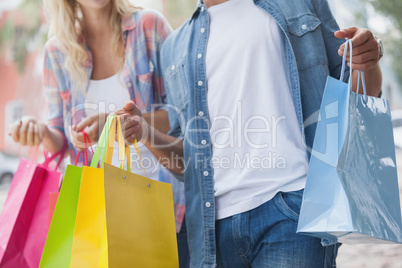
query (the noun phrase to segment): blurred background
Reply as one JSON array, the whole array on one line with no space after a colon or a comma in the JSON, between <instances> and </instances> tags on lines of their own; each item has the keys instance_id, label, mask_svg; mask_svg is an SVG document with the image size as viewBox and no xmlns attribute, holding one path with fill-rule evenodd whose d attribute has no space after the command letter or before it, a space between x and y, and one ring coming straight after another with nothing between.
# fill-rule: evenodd
<instances>
[{"instance_id":1,"label":"blurred background","mask_svg":"<svg viewBox=\"0 0 402 268\"><path fill-rule=\"evenodd\" d=\"M41 0L0 0L0 211L5 201L8 189L14 173L18 165L19 157L31 157L33 153L31 148L16 145L7 134L8 126L13 122L20 119L24 115L33 115L39 118L46 119L45 98L41 87L43 54L43 46L47 39L47 27ZM329 0L332 11L341 28L352 26L369 28L382 39L385 47L385 55L381 62L383 74L383 98L388 99L392 110L398 167L398 175L402 175L402 9L402 0ZM402 245L342 245L337 262L339 267L402 267ZM158 10L165 16L174 29L180 26L192 13L196 6L196 0L136 0L135 4Z\"/></svg>"}]
</instances>

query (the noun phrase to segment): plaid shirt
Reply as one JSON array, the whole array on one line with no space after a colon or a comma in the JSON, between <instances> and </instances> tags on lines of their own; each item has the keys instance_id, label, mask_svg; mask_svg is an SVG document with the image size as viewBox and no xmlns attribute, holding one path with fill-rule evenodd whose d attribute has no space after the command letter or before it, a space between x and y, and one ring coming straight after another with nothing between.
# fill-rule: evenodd
<instances>
[{"instance_id":1,"label":"plaid shirt","mask_svg":"<svg viewBox=\"0 0 402 268\"><path fill-rule=\"evenodd\" d=\"M123 38L125 42L125 63L121 74L131 98L144 113L153 111L163 106L165 102L165 91L160 64L160 51L163 42L171 32L171 28L164 18L157 11L143 10L122 19ZM88 88L89 82L85 91L80 89L79 85L72 79L63 67L65 63L65 56L59 47L57 38L53 37L46 42L44 53L44 62L43 83L47 99L49 114L47 123L49 127L59 130L68 140L70 159L74 160L78 153L70 141L68 130L69 126L76 125L85 118L85 92ZM184 188L183 183L179 182L166 170L162 168L159 177L161 181L172 183L175 204L176 224L177 231L180 230L184 214ZM86 47L88 54L88 60L84 65L89 81L91 77L93 67L91 51Z\"/></svg>"}]
</instances>

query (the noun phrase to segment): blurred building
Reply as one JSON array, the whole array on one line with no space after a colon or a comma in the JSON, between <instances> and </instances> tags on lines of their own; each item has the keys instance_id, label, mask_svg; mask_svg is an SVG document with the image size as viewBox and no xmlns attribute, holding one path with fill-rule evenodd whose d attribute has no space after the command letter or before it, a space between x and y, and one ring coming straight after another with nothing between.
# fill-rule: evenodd
<instances>
[{"instance_id":1,"label":"blurred building","mask_svg":"<svg viewBox=\"0 0 402 268\"><path fill-rule=\"evenodd\" d=\"M25 66L21 72L15 62L16 55L13 47L7 47L0 43L0 151L22 154L27 154L28 148L17 145L8 137L8 126L13 122L28 114L44 119L46 117L45 100L41 87L43 37L46 31L46 27L42 27L38 32L38 41L27 42L27 53L25 57ZM358 0L339 0L329 1L332 10L341 28L352 26L365 27L379 24L377 19L375 23L371 23L375 14L374 10L368 8ZM130 0L135 4L151 8L163 13L174 29L180 26L186 19L190 17L196 6L196 0ZM0 0L0 31L11 18L16 32L15 43L24 43L18 39L18 35L25 27L29 26L31 17L16 11L20 4L28 3L31 1L13 0ZM392 109L402 109L402 98L400 85L397 81L391 67L391 55L386 53L384 58L381 62L383 69L384 82L383 87L383 97L390 99ZM40 6L37 10L32 10L32 14L40 14ZM45 21L41 17L41 21L45 26Z\"/></svg>"},{"instance_id":2,"label":"blurred building","mask_svg":"<svg viewBox=\"0 0 402 268\"><path fill-rule=\"evenodd\" d=\"M0 134L0 151L5 151L16 154L27 154L29 148L20 146L14 143L8 135L8 126L13 122L19 119L26 114L31 114L38 117L42 117L44 109L44 101L41 90L41 68L42 54L41 49L33 44L27 44L27 53L25 56L25 66L21 72L15 61L14 45L0 44ZM2 0L0 7L0 30L4 27L8 20L12 21L15 31L15 42L18 42L18 32L26 26L29 21L25 18L24 14L18 14L15 10L20 1L14 1ZM39 9L32 12L39 13Z\"/></svg>"},{"instance_id":3,"label":"blurred building","mask_svg":"<svg viewBox=\"0 0 402 268\"><path fill-rule=\"evenodd\" d=\"M384 17L376 13L372 6L359 0L339 0L335 1L329 1L332 12L338 23L341 28L347 28L352 26L368 28L381 38L381 33L385 33L388 27L387 22ZM383 76L383 85L382 89L383 95L382 97L388 99L392 110L402 109L402 88L396 77L395 73L392 68L392 54L387 53L387 49L385 46L385 53L384 57L381 61L381 65Z\"/></svg>"},{"instance_id":4,"label":"blurred building","mask_svg":"<svg viewBox=\"0 0 402 268\"><path fill-rule=\"evenodd\" d=\"M24 39L20 40L18 35L22 33L25 28L32 26L32 16L27 16L21 10L24 4L30 8L36 6L35 10L30 10L29 13L37 16L41 16L41 8L40 6L41 0L30 1L16 0L0 0L0 30L4 28L9 21L12 21L14 33L12 44L0 43L0 147L0 151L5 151L14 154L27 155L30 148L15 144L8 135L8 126L25 115L32 115L43 120L46 118L46 108L45 97L42 91L42 83L43 41L46 34L46 23L43 17L40 18L43 27L37 31L37 36L27 43ZM196 5L196 0L192 1L184 0L131 0L134 4L154 9L162 13L175 28L182 24L184 20L188 18ZM24 43L28 49L26 55L23 55L25 63L21 71L15 60L17 59L21 60L21 56L15 54L15 47ZM33 2L37 4L32 5Z\"/></svg>"}]
</instances>

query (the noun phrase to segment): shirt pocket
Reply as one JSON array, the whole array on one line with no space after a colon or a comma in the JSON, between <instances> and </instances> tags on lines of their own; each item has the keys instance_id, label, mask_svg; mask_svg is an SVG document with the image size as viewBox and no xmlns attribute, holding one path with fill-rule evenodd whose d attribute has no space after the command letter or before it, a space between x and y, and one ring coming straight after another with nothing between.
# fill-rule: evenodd
<instances>
[{"instance_id":1,"label":"shirt pocket","mask_svg":"<svg viewBox=\"0 0 402 268\"><path fill-rule=\"evenodd\" d=\"M189 91L186 77L185 73L184 58L183 58L176 63L176 64L169 66L165 73L167 74L165 78L167 82L169 89L168 95L169 94L171 95L172 105L176 106L178 109L183 110L188 106L188 91Z\"/></svg>"},{"instance_id":2,"label":"shirt pocket","mask_svg":"<svg viewBox=\"0 0 402 268\"><path fill-rule=\"evenodd\" d=\"M135 98L135 102L142 112L150 112L152 104L154 104L154 66L152 61L148 62L149 68L138 68L136 76L135 86L131 96ZM145 64L141 63L137 65L145 67Z\"/></svg>"},{"instance_id":3,"label":"shirt pocket","mask_svg":"<svg viewBox=\"0 0 402 268\"><path fill-rule=\"evenodd\" d=\"M142 74L136 75L136 78L140 88L143 89L147 90L151 90L152 91L153 82L152 80L153 76L153 72L151 71L145 74Z\"/></svg>"},{"instance_id":4,"label":"shirt pocket","mask_svg":"<svg viewBox=\"0 0 402 268\"><path fill-rule=\"evenodd\" d=\"M135 90L135 101L138 107L140 108L142 112L147 113L145 112L150 112L152 107L151 107L154 102L153 100L154 96L153 81L153 71L149 71L148 73L136 75L137 87Z\"/></svg>"},{"instance_id":5,"label":"shirt pocket","mask_svg":"<svg viewBox=\"0 0 402 268\"><path fill-rule=\"evenodd\" d=\"M321 29L321 21L313 14L304 14L297 17L287 19L287 24L290 35L290 39L295 54L298 67L299 70L303 70L318 65L328 65L328 61L326 53L325 44Z\"/></svg>"}]
</instances>

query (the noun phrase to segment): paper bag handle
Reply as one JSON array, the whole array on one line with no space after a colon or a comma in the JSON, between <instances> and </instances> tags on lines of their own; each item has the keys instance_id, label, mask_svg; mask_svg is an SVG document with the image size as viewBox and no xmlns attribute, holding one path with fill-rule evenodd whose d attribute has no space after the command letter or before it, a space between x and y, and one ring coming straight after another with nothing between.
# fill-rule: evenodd
<instances>
[{"instance_id":1,"label":"paper bag handle","mask_svg":"<svg viewBox=\"0 0 402 268\"><path fill-rule=\"evenodd\" d=\"M127 170L130 171L130 162L131 164L130 150L129 146L125 146L124 142L124 138L121 127L120 116L109 116L102 131L101 135L99 139L98 145L92 158L91 167L95 167L99 161L101 152L102 154L101 168L103 168L103 163L105 162L111 164L113 156L115 133L117 133L117 139L119 150L119 155L121 163L121 167L124 168L124 153L127 157ZM134 139L133 144L140 158L142 167L144 171L145 177L146 174L141 155L138 146L136 139L135 141Z\"/></svg>"},{"instance_id":2,"label":"paper bag handle","mask_svg":"<svg viewBox=\"0 0 402 268\"><path fill-rule=\"evenodd\" d=\"M124 138L121 126L121 123L120 116L116 116L117 120L117 130L116 128L117 134L117 139L119 150L119 155L121 163L121 167L124 167L124 153L126 154L127 158L127 170L130 171L131 157L130 147L129 146L125 146ZM138 144L136 138L132 143L140 159L141 165L143 169L145 177L147 177L145 169L139 149Z\"/></svg>"},{"instance_id":3,"label":"paper bag handle","mask_svg":"<svg viewBox=\"0 0 402 268\"><path fill-rule=\"evenodd\" d=\"M340 81L347 82L345 81L344 80L344 73L346 66L346 57L348 50L349 47L350 49L350 74L348 84L349 84L349 88L351 91L352 83L352 74L353 70L352 63L353 54L352 39L348 39L345 44L345 48L343 56L342 64ZM366 86L366 85L364 77L364 71L358 71L357 94L360 86L360 76L361 78L363 87L364 95L364 100L366 104L368 99L367 95Z\"/></svg>"},{"instance_id":4,"label":"paper bag handle","mask_svg":"<svg viewBox=\"0 0 402 268\"><path fill-rule=\"evenodd\" d=\"M56 170L58 169L61 163L61 162L64 158L64 154L67 147L67 142L65 137L63 137L63 145L61 149L57 152L53 154L48 158L46 158L44 162L43 161L42 166L47 167L50 163L52 161L57 157L59 156L58 162L57 163L55 169Z\"/></svg>"}]
</instances>

